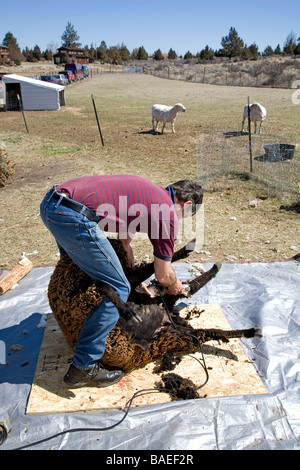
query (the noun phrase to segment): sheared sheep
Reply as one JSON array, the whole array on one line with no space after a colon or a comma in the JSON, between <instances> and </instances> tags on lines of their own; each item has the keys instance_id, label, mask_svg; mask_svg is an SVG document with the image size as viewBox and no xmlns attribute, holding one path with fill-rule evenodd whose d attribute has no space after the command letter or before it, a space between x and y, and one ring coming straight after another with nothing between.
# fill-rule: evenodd
<instances>
[{"instance_id":1,"label":"sheared sheep","mask_svg":"<svg viewBox=\"0 0 300 470\"><path fill-rule=\"evenodd\" d=\"M261 133L263 122L265 119L267 114L266 109L260 104L255 102L252 104L250 104L250 119L253 123L254 121L255 129L255 133L256 135L257 127L257 122L260 122L259 133ZM247 104L244 108L242 126L242 132L244 132L244 124L246 119L248 119L248 106Z\"/></svg>"},{"instance_id":2,"label":"sheared sheep","mask_svg":"<svg viewBox=\"0 0 300 470\"><path fill-rule=\"evenodd\" d=\"M108 336L104 355L101 359L101 363L107 366L114 366L127 372L143 366L168 352L179 351L196 351L201 344L211 339L216 339L226 341L230 338L241 337L253 337L256 333L256 329L226 331L217 329L194 329L174 310L175 302L184 295L173 296L163 292L158 297L150 297L140 286L141 282L150 277L153 272L153 263L139 265L132 268L127 267L126 256L124 249L118 240L110 240L121 261L126 275L132 287L132 291L126 304L117 296L111 287L105 284L96 284L79 268L72 261L68 255L64 255L58 263L51 277L48 289L49 304L68 344L73 348L77 341L86 317L102 300L104 295L115 304L119 310L120 316L119 320ZM212 268L188 283L189 293L191 296L216 275L221 266L215 263ZM129 308L133 310L143 319L142 323L135 323L131 320L127 321ZM174 254L173 261L186 257L188 253L184 247Z\"/></svg>"},{"instance_id":3,"label":"sheared sheep","mask_svg":"<svg viewBox=\"0 0 300 470\"><path fill-rule=\"evenodd\" d=\"M158 122L163 122L162 127L161 134L163 134L166 122L170 122L172 126L172 132L175 133L174 123L177 116L178 112L185 112L186 108L180 103L176 103L173 107L159 104L152 105L152 121L153 131L156 132L158 127ZM156 120L156 125L155 123Z\"/></svg>"}]
</instances>

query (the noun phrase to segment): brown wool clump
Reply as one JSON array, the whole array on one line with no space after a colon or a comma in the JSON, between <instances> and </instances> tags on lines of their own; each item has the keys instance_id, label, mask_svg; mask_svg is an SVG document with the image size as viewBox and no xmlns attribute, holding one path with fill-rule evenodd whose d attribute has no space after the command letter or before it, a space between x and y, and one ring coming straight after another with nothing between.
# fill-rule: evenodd
<instances>
[{"instance_id":1,"label":"brown wool clump","mask_svg":"<svg viewBox=\"0 0 300 470\"><path fill-rule=\"evenodd\" d=\"M173 373L168 374L164 374L161 379L162 379L162 383L157 387L163 389L170 394L172 400L180 400L195 399L200 397L197 391L196 386L191 380L183 378L177 374Z\"/></svg>"}]
</instances>

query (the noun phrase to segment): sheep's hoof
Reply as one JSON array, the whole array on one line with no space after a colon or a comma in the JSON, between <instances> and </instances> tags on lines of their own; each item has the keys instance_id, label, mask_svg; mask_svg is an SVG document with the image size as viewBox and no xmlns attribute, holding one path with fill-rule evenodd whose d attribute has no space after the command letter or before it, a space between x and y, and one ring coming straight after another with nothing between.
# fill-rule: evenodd
<instances>
[{"instance_id":1,"label":"sheep's hoof","mask_svg":"<svg viewBox=\"0 0 300 470\"><path fill-rule=\"evenodd\" d=\"M142 319L140 317L136 312L131 318L126 321L131 324L138 323L142 323Z\"/></svg>"},{"instance_id":2,"label":"sheep's hoof","mask_svg":"<svg viewBox=\"0 0 300 470\"><path fill-rule=\"evenodd\" d=\"M222 263L218 262L216 264L215 262L216 269L217 267L217 272L219 272L222 266Z\"/></svg>"},{"instance_id":3,"label":"sheep's hoof","mask_svg":"<svg viewBox=\"0 0 300 470\"><path fill-rule=\"evenodd\" d=\"M260 328L255 328L255 332L254 336L257 337L262 337L261 330Z\"/></svg>"}]
</instances>

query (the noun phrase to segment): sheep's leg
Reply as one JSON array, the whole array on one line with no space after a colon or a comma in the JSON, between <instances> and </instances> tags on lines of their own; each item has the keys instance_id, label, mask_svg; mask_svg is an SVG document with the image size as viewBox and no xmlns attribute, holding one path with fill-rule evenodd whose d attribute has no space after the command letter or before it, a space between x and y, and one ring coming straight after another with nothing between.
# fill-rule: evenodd
<instances>
[{"instance_id":1,"label":"sheep's leg","mask_svg":"<svg viewBox=\"0 0 300 470\"><path fill-rule=\"evenodd\" d=\"M191 331L187 330L185 331L179 327L173 329L169 329L163 333L164 341L161 341L159 336L155 344L156 348L155 355L157 357L168 352L176 351L197 350L200 348L199 342L201 345L209 341L214 340L222 341L226 343L229 339L238 338L246 338L261 337L260 330L257 328L231 330L195 328Z\"/></svg>"},{"instance_id":2,"label":"sheep's leg","mask_svg":"<svg viewBox=\"0 0 300 470\"><path fill-rule=\"evenodd\" d=\"M164 132L165 124L165 120L163 120L162 128L161 133L162 135Z\"/></svg>"},{"instance_id":3,"label":"sheep's leg","mask_svg":"<svg viewBox=\"0 0 300 470\"><path fill-rule=\"evenodd\" d=\"M244 131L244 127L245 119L243 119L242 124L242 128L241 132L243 133Z\"/></svg>"},{"instance_id":4,"label":"sheep's leg","mask_svg":"<svg viewBox=\"0 0 300 470\"><path fill-rule=\"evenodd\" d=\"M213 279L218 272L221 268L221 263L215 263L211 269L197 277L188 283L189 295L193 295L197 292L206 284L212 279ZM137 296L141 299L141 303L156 303L160 301L160 297L149 298L148 294L142 293L135 293L134 289L132 289L131 298L134 298L138 303ZM168 307L171 312L177 300L186 297L186 294L172 295L166 293L162 295ZM178 252L181 254L183 253L184 247ZM173 256L172 263L174 259ZM179 257L175 259L180 259ZM136 283L135 287L138 285Z\"/></svg>"},{"instance_id":5,"label":"sheep's leg","mask_svg":"<svg viewBox=\"0 0 300 470\"><path fill-rule=\"evenodd\" d=\"M158 120L154 118L152 120L153 131L156 132L157 132L158 124Z\"/></svg>"},{"instance_id":6,"label":"sheep's leg","mask_svg":"<svg viewBox=\"0 0 300 470\"><path fill-rule=\"evenodd\" d=\"M189 255L190 252L194 250L196 239L193 239L184 246L178 250L174 253L172 259L172 263L185 258ZM193 248L190 247L192 246Z\"/></svg>"},{"instance_id":7,"label":"sheep's leg","mask_svg":"<svg viewBox=\"0 0 300 470\"><path fill-rule=\"evenodd\" d=\"M189 282L188 287L189 285L189 294L192 295L202 288L205 284L215 277L215 276L221 268L221 263L217 263L213 265L211 269L204 273L199 276L193 280Z\"/></svg>"},{"instance_id":8,"label":"sheep's leg","mask_svg":"<svg viewBox=\"0 0 300 470\"><path fill-rule=\"evenodd\" d=\"M262 132L262 128L263 122L261 121L260 123L259 134L263 133Z\"/></svg>"},{"instance_id":9,"label":"sheep's leg","mask_svg":"<svg viewBox=\"0 0 300 470\"><path fill-rule=\"evenodd\" d=\"M102 282L96 282L97 287L99 292L103 295L114 304L119 311L119 314L128 321L132 319L133 320L138 323L142 321L141 319L132 308L128 305L119 297L111 286Z\"/></svg>"},{"instance_id":10,"label":"sheep's leg","mask_svg":"<svg viewBox=\"0 0 300 470\"><path fill-rule=\"evenodd\" d=\"M146 359L145 363L158 357L161 356L167 352L180 351L195 351L200 349L199 342L201 345L210 340L220 340L227 343L230 338L251 338L257 336L261 336L256 328L236 330L206 329L194 329L191 331L187 329L186 331L180 328L169 328L167 329L158 334L157 338L152 341L152 352L151 350L152 357Z\"/></svg>"},{"instance_id":11,"label":"sheep's leg","mask_svg":"<svg viewBox=\"0 0 300 470\"><path fill-rule=\"evenodd\" d=\"M154 274L154 263L152 262L139 267L133 268L126 270L126 276L131 286L132 291L140 284ZM172 258L172 263L182 259L186 258L193 249L190 249L191 245L193 246L195 242L195 239L193 239L183 247L175 252Z\"/></svg>"},{"instance_id":12,"label":"sheep's leg","mask_svg":"<svg viewBox=\"0 0 300 470\"><path fill-rule=\"evenodd\" d=\"M176 133L175 132L174 122L172 122L171 126L172 124L172 133Z\"/></svg>"},{"instance_id":13,"label":"sheep's leg","mask_svg":"<svg viewBox=\"0 0 300 470\"><path fill-rule=\"evenodd\" d=\"M229 339L234 338L251 338L256 336L260 337L259 328L252 328L248 329L229 330L213 329L195 329L196 337L204 343L211 340L222 340L227 343Z\"/></svg>"},{"instance_id":14,"label":"sheep's leg","mask_svg":"<svg viewBox=\"0 0 300 470\"><path fill-rule=\"evenodd\" d=\"M197 292L206 284L212 279L213 279L218 272L221 268L221 263L215 263L211 269L204 273L199 276L188 283L188 295L191 296ZM166 305L169 311L173 311L175 304L178 300L186 297L186 293L181 293L183 294L176 295L164 294L163 298Z\"/></svg>"}]
</instances>

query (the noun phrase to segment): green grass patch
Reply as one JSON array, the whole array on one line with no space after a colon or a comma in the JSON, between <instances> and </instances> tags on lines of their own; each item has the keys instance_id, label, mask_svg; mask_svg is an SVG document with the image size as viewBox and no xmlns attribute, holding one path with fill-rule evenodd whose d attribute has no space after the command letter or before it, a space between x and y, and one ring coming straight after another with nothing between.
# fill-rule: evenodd
<instances>
[{"instance_id":1,"label":"green grass patch","mask_svg":"<svg viewBox=\"0 0 300 470\"><path fill-rule=\"evenodd\" d=\"M44 156L49 156L67 154L72 154L78 152L82 149L82 146L77 145L66 147L57 147L50 145L46 145L41 148L40 151Z\"/></svg>"}]
</instances>

